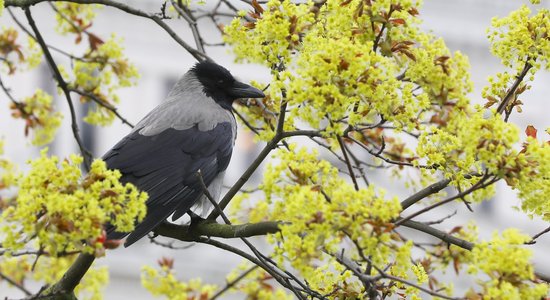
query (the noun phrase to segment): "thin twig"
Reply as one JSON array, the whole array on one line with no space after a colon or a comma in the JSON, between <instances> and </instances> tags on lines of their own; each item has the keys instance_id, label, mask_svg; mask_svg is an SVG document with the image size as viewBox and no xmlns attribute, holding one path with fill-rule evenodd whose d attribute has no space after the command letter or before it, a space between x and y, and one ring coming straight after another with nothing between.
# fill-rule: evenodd
<instances>
[{"instance_id":1,"label":"thin twig","mask_svg":"<svg viewBox=\"0 0 550 300\"><path fill-rule=\"evenodd\" d=\"M550 227L547 228L536 234L532 237L530 241L526 242L526 244L534 244L536 243L536 239L545 234L549 232L550 232Z\"/></svg>"},{"instance_id":2,"label":"thin twig","mask_svg":"<svg viewBox=\"0 0 550 300\"><path fill-rule=\"evenodd\" d=\"M484 188L498 181L498 178L494 178L485 183L489 176L484 176L470 188L453 196L439 202L433 204L410 215L406 217L395 222L394 225L396 227L400 226L404 221L410 220L422 214L435 208L463 197L471 193L476 190Z\"/></svg>"},{"instance_id":3,"label":"thin twig","mask_svg":"<svg viewBox=\"0 0 550 300\"><path fill-rule=\"evenodd\" d=\"M50 67L59 86L62 90L64 94L70 110L72 131L81 153L84 159L84 166L87 171L89 171L92 159L92 155L85 146L80 136L78 124L74 105L72 101L68 87L68 85L61 74L40 32L36 25L31 13L30 8L26 6L25 10L25 14L38 42L42 49L47 62Z\"/></svg>"},{"instance_id":4,"label":"thin twig","mask_svg":"<svg viewBox=\"0 0 550 300\"><path fill-rule=\"evenodd\" d=\"M132 128L134 127L133 123L130 122L119 113L117 108L112 105L109 103L101 99L96 95L93 93L74 88L69 88L69 91L76 93L84 97L86 97L90 99L99 105L105 108L110 111L124 124Z\"/></svg>"},{"instance_id":5,"label":"thin twig","mask_svg":"<svg viewBox=\"0 0 550 300\"><path fill-rule=\"evenodd\" d=\"M203 39L200 34L197 24L197 20L189 10L183 5L181 0L175 1L171 0L172 5L181 17L183 17L188 24L192 32L198 52L199 51L204 54L206 53L204 47Z\"/></svg>"},{"instance_id":6,"label":"thin twig","mask_svg":"<svg viewBox=\"0 0 550 300\"><path fill-rule=\"evenodd\" d=\"M354 185L355 190L357 191L359 190L359 186L357 182L357 180L353 171L353 167L352 166L345 147L344 148L344 144L342 140L342 137L338 136L337 139L344 157L350 176Z\"/></svg>"},{"instance_id":7,"label":"thin twig","mask_svg":"<svg viewBox=\"0 0 550 300\"><path fill-rule=\"evenodd\" d=\"M150 236L151 235L148 236L151 243L159 246L173 250L185 250L190 248L196 245L197 244L191 243L190 243L187 245L182 246L178 247L174 246L174 241L167 243L160 242L155 239L155 236Z\"/></svg>"},{"instance_id":8,"label":"thin twig","mask_svg":"<svg viewBox=\"0 0 550 300\"><path fill-rule=\"evenodd\" d=\"M225 286L220 290L213 295L209 300L215 300L233 287L240 281L250 274L252 272L260 266L257 265L253 265L253 266L238 276L238 277L231 281L227 282Z\"/></svg>"},{"instance_id":9,"label":"thin twig","mask_svg":"<svg viewBox=\"0 0 550 300\"><path fill-rule=\"evenodd\" d=\"M220 201L219 206L222 212L225 208L242 187L248 180L260 165L277 145L282 138L293 136L293 135L289 133L285 137L285 132L283 132L285 112L286 108L286 103L282 103L278 122L275 136L270 140L256 158L227 193L224 196ZM215 220L219 216L219 212L215 210L210 213L210 215L206 218L210 220Z\"/></svg>"},{"instance_id":10,"label":"thin twig","mask_svg":"<svg viewBox=\"0 0 550 300\"><path fill-rule=\"evenodd\" d=\"M389 11L388 13L386 22L383 23L379 33L378 34L375 39L373 46L373 52L376 52L378 45L379 42L384 31L386 27L387 22L389 22L389 20L394 10L393 9L393 5L390 5ZM374 21L371 21L372 25L372 28L374 28ZM374 30L373 33L374 35Z\"/></svg>"},{"instance_id":11,"label":"thin twig","mask_svg":"<svg viewBox=\"0 0 550 300\"><path fill-rule=\"evenodd\" d=\"M34 40L37 41L36 37L21 23L12 11L8 6L7 10L10 15L12 19L18 26L24 32L30 37ZM48 48L57 52L72 59L86 62L87 60L81 57L78 57L67 52L61 49L51 45L48 45Z\"/></svg>"},{"instance_id":12,"label":"thin twig","mask_svg":"<svg viewBox=\"0 0 550 300\"><path fill-rule=\"evenodd\" d=\"M265 271L270 274L273 278L283 286L291 290L306 292L302 288L295 286L289 285L281 275L277 273L274 273L272 268L266 265L255 257L237 248L215 240L204 237L197 237L194 241L201 243L208 244L213 246L224 250L238 255L248 260L254 264L260 267ZM303 299L300 293L300 299Z\"/></svg>"},{"instance_id":13,"label":"thin twig","mask_svg":"<svg viewBox=\"0 0 550 300\"><path fill-rule=\"evenodd\" d=\"M5 7L21 7L25 8L43 2L69 2L83 4L100 4L116 8L130 14L146 18L151 20L154 22L167 32L170 36L173 39L197 60L213 60L206 55L195 49L188 44L167 25L159 15L147 13L138 9L134 8L127 4L109 0L5 0Z\"/></svg>"},{"instance_id":14,"label":"thin twig","mask_svg":"<svg viewBox=\"0 0 550 300\"><path fill-rule=\"evenodd\" d=\"M14 96L11 94L11 90L4 84L2 79L0 75L0 87L8 98L21 112L21 113L25 113L24 109L24 105L20 102L16 100Z\"/></svg>"},{"instance_id":15,"label":"thin twig","mask_svg":"<svg viewBox=\"0 0 550 300\"><path fill-rule=\"evenodd\" d=\"M454 212L443 217L439 219L431 221L423 222L421 222L427 225L431 225L440 224L456 215L458 211L456 209Z\"/></svg>"},{"instance_id":16,"label":"thin twig","mask_svg":"<svg viewBox=\"0 0 550 300\"><path fill-rule=\"evenodd\" d=\"M530 60L527 60L522 70L518 75L515 81L508 91L508 92L505 96L502 101L499 105L497 109L497 113L502 114L505 110L513 96L514 96L517 89L530 69L533 67L529 61Z\"/></svg>"},{"instance_id":17,"label":"thin twig","mask_svg":"<svg viewBox=\"0 0 550 300\"><path fill-rule=\"evenodd\" d=\"M396 165L414 167L428 168L429 167L423 166L417 166L411 163L406 162L396 161L389 159L374 151L370 149L365 145L353 137L349 135L345 137L351 140L357 144L362 148L368 152L370 154L388 163Z\"/></svg>"},{"instance_id":18,"label":"thin twig","mask_svg":"<svg viewBox=\"0 0 550 300\"><path fill-rule=\"evenodd\" d=\"M23 292L26 296L29 296L33 294L26 288L24 286L8 276L0 272L0 278L1 278L7 282Z\"/></svg>"},{"instance_id":19,"label":"thin twig","mask_svg":"<svg viewBox=\"0 0 550 300\"><path fill-rule=\"evenodd\" d=\"M274 273L280 272L278 266L270 259L264 255L249 241L246 238L242 237L240 238L248 247L265 266L266 268L270 268ZM199 169L197 173L200 185L204 194L214 207L227 225L231 225L231 223L209 191L203 179L202 174ZM291 276L293 280L299 284L303 288L308 288L304 284L299 281L293 274L286 272L285 274ZM300 299L305 299L297 290L291 289L296 296ZM289 286L292 287L289 281Z\"/></svg>"},{"instance_id":20,"label":"thin twig","mask_svg":"<svg viewBox=\"0 0 550 300\"><path fill-rule=\"evenodd\" d=\"M402 283L403 284L413 287L430 295L444 299L454 300L459 299L465 299L463 298L449 297L449 296L439 293L423 287L414 283L399 277L394 276L385 272L385 271L373 264L372 265L378 272L383 278L385 278Z\"/></svg>"}]
</instances>

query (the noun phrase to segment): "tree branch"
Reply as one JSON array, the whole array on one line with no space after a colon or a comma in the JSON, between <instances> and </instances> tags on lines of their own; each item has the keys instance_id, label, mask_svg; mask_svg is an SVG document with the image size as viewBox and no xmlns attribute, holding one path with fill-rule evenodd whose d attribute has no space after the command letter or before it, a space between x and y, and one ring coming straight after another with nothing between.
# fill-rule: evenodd
<instances>
[{"instance_id":1,"label":"tree branch","mask_svg":"<svg viewBox=\"0 0 550 300\"><path fill-rule=\"evenodd\" d=\"M284 287L292 291L295 291L295 295L300 299L305 299L299 292L311 293L321 299L325 298L319 295L312 291L308 291L301 288L297 286L292 285L288 280L288 278L278 273L273 271L271 267L267 266L261 261L255 257L239 249L212 239L207 238L203 237L200 237L193 241L200 243L208 244L213 246L224 250L238 255L248 260L254 264L260 267L272 276L278 282Z\"/></svg>"},{"instance_id":2,"label":"tree branch","mask_svg":"<svg viewBox=\"0 0 550 300\"><path fill-rule=\"evenodd\" d=\"M67 2L83 4L100 4L116 8L130 14L146 18L153 21L167 32L170 36L173 39L197 60L213 60L193 47L192 47L180 38L158 15L147 13L123 3L109 0L5 0L5 7L20 7L24 8L43 2Z\"/></svg>"},{"instance_id":3,"label":"tree branch","mask_svg":"<svg viewBox=\"0 0 550 300\"><path fill-rule=\"evenodd\" d=\"M449 244L452 244L461 248L468 250L472 250L474 246L474 243L469 242L465 240L458 238L424 223L419 222L410 220L405 220L400 224L403 226L417 230L426 233L439 239ZM402 219L398 219L401 221Z\"/></svg>"},{"instance_id":4,"label":"tree branch","mask_svg":"<svg viewBox=\"0 0 550 300\"><path fill-rule=\"evenodd\" d=\"M189 12L189 10L183 5L181 0L175 1L171 0L172 5L181 17L183 17L188 24L192 32L195 42L198 51L205 55L206 53L203 44L203 40L201 36L197 25L197 21L193 14Z\"/></svg>"},{"instance_id":5,"label":"tree branch","mask_svg":"<svg viewBox=\"0 0 550 300\"><path fill-rule=\"evenodd\" d=\"M411 286L432 296L438 297L444 299L449 299L453 300L461 298L450 297L423 287L405 279L388 274L387 272L373 264L371 260L367 258L368 263L377 271L379 275L375 276L370 276L363 273L361 267L352 260L344 256L343 252L339 254L329 254L332 256L342 265L354 273L357 277L363 284L366 288L375 282L381 279L388 279L399 282L405 285Z\"/></svg>"},{"instance_id":6,"label":"tree branch","mask_svg":"<svg viewBox=\"0 0 550 300\"><path fill-rule=\"evenodd\" d=\"M7 8L7 10L10 15L12 19L18 26L24 32L31 38L36 41L37 40L35 36L23 25L15 15L10 8ZM72 59L80 61L88 61L82 57L78 57L67 52L61 49L51 45L47 46L52 50L57 52Z\"/></svg>"},{"instance_id":7,"label":"tree branch","mask_svg":"<svg viewBox=\"0 0 550 300\"><path fill-rule=\"evenodd\" d=\"M25 7L25 14L29 23L42 50L46 60L51 69L59 87L62 89L69 107L71 116L71 126L73 134L84 160L84 166L87 171L89 171L92 159L92 155L84 145L80 136L74 105L71 98L69 89L67 84L60 72L40 32L37 27L33 18L29 7Z\"/></svg>"},{"instance_id":8,"label":"tree branch","mask_svg":"<svg viewBox=\"0 0 550 300\"><path fill-rule=\"evenodd\" d=\"M400 225L420 231L435 237L449 244L452 244L466 250L470 251L474 248L475 244L471 242L461 239L423 223L410 220L406 220ZM535 270L534 273L537 278L546 282L550 284L550 276L547 275Z\"/></svg>"},{"instance_id":9,"label":"tree branch","mask_svg":"<svg viewBox=\"0 0 550 300\"><path fill-rule=\"evenodd\" d=\"M527 244L535 244L537 239L541 236L549 232L550 232L550 227L547 227L547 228L536 234L530 239L532 240L525 243Z\"/></svg>"},{"instance_id":10,"label":"tree branch","mask_svg":"<svg viewBox=\"0 0 550 300\"><path fill-rule=\"evenodd\" d=\"M81 96L89 98L97 104L107 109L113 113L114 113L117 118L124 124L133 129L134 125L125 118L119 113L117 108L101 99L96 95L90 92L74 88L69 88L69 91L73 92L80 95Z\"/></svg>"},{"instance_id":11,"label":"tree branch","mask_svg":"<svg viewBox=\"0 0 550 300\"><path fill-rule=\"evenodd\" d=\"M433 194L437 193L443 189L448 186L448 184L452 181L449 179L443 179L421 190L410 196L401 202L402 210L404 210L421 200Z\"/></svg>"},{"instance_id":12,"label":"tree branch","mask_svg":"<svg viewBox=\"0 0 550 300\"><path fill-rule=\"evenodd\" d=\"M0 278L4 280L18 289L28 296L32 295L32 293L26 288L21 284L1 272L0 273Z\"/></svg>"},{"instance_id":13,"label":"tree branch","mask_svg":"<svg viewBox=\"0 0 550 300\"><path fill-rule=\"evenodd\" d=\"M504 112L510 101L515 94L516 91L522 81L532 67L528 60L527 60L522 70L518 75L515 81L512 86L499 105L497 109L497 112L501 114Z\"/></svg>"},{"instance_id":14,"label":"tree branch","mask_svg":"<svg viewBox=\"0 0 550 300\"><path fill-rule=\"evenodd\" d=\"M359 186L357 182L357 180L353 171L353 167L352 166L347 152L343 142L342 139L342 137L338 136L337 139L342 152L344 157L345 162L349 172L351 178L354 185L355 190L357 191L359 190Z\"/></svg>"},{"instance_id":15,"label":"tree branch","mask_svg":"<svg viewBox=\"0 0 550 300\"><path fill-rule=\"evenodd\" d=\"M242 187L249 179L256 170L271 152L272 150L276 148L279 141L285 137L283 131L285 114L286 106L286 102L282 102L280 107L280 111L275 136L268 142L264 148L252 163L243 174L219 202L219 208L223 211L225 208ZM219 216L219 212L215 210L210 213L207 219L211 220L215 220Z\"/></svg>"},{"instance_id":16,"label":"tree branch","mask_svg":"<svg viewBox=\"0 0 550 300\"><path fill-rule=\"evenodd\" d=\"M221 296L230 289L256 269L260 266L254 265L251 267L236 278L234 280L227 282L225 286L210 298L209 300L214 300Z\"/></svg>"},{"instance_id":17,"label":"tree branch","mask_svg":"<svg viewBox=\"0 0 550 300\"><path fill-rule=\"evenodd\" d=\"M457 199L462 198L467 195L479 189L485 188L485 187L489 186L499 180L498 178L494 178L485 183L489 176L486 175L483 177L471 187L468 189L446 199L426 207L406 217L395 222L394 225L396 227L400 226L404 221L410 220L424 213L442 205L449 203Z\"/></svg>"},{"instance_id":18,"label":"tree branch","mask_svg":"<svg viewBox=\"0 0 550 300\"><path fill-rule=\"evenodd\" d=\"M251 223L235 225L230 225L211 222L203 222L192 226L188 225L180 225L169 223L163 223L156 228L153 232L159 235L185 241L191 241L195 240L197 236L203 236L223 238L227 239L232 238L253 237L251 236L265 235L271 233L275 233L279 231L279 227L284 222L272 221L267 222Z\"/></svg>"}]
</instances>

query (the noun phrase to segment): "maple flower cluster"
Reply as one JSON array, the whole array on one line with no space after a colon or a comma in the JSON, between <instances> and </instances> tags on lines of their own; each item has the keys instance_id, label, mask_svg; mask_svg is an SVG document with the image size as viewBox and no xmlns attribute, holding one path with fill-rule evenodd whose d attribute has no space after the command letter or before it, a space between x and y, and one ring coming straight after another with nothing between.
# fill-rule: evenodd
<instances>
[{"instance_id":1,"label":"maple flower cluster","mask_svg":"<svg viewBox=\"0 0 550 300\"><path fill-rule=\"evenodd\" d=\"M196 299L208 299L212 297L217 287L215 285L205 284L202 283L201 279L193 279L188 282L179 281L176 277L175 271L173 269L173 260L168 258L163 258L158 261L161 270L148 266L144 266L142 269L141 281L143 286L153 295L158 296L163 296L169 299L177 300Z\"/></svg>"},{"instance_id":2,"label":"maple flower cluster","mask_svg":"<svg viewBox=\"0 0 550 300\"><path fill-rule=\"evenodd\" d=\"M77 255L73 255L58 257L43 255L37 260L32 256L24 256L12 257L6 256L0 257L0 271L4 274L9 274L14 281L18 283L22 283L26 280L32 280L47 285L53 285L62 277L65 272L73 263ZM109 282L109 275L108 268L104 266L99 267L93 266L86 274L79 285L75 289L75 293L79 299L98 300L103 299L103 287Z\"/></svg>"},{"instance_id":3,"label":"maple flower cluster","mask_svg":"<svg viewBox=\"0 0 550 300\"><path fill-rule=\"evenodd\" d=\"M52 104L53 100L52 96L40 89L37 89L33 95L24 99L20 102L12 103L11 107L12 111L12 116L16 118L20 118L25 120L25 134L28 135L29 131L32 131L32 144L37 145L44 145L50 143L54 138L58 128L61 124L63 116L60 112L55 111Z\"/></svg>"},{"instance_id":4,"label":"maple flower cluster","mask_svg":"<svg viewBox=\"0 0 550 300\"><path fill-rule=\"evenodd\" d=\"M533 267L530 261L532 254L530 250L523 247L524 243L530 241L530 237L520 233L517 229L508 229L503 232L501 237L494 233L492 240L477 244L471 252L471 262L467 271L475 274L481 271L489 276L489 279L479 282L483 289L484 299L541 299L545 297L549 291L548 285L543 283L534 284L530 282L534 279L534 274Z\"/></svg>"},{"instance_id":5,"label":"maple flower cluster","mask_svg":"<svg viewBox=\"0 0 550 300\"><path fill-rule=\"evenodd\" d=\"M56 156L48 157L44 149L39 158L30 162L31 170L25 175L18 179L18 196L4 208L0 216L2 247L13 253L28 246L38 248L52 256L60 255L72 251L84 251L102 255L104 236L103 226L107 223L113 224L120 231L132 231L135 219L140 220L145 216L147 194L139 191L130 184L122 184L118 181L121 175L119 171L107 170L105 162L96 159L92 164L90 172L83 178L80 168L83 159L75 154L68 159L61 161Z\"/></svg>"},{"instance_id":6,"label":"maple flower cluster","mask_svg":"<svg viewBox=\"0 0 550 300\"><path fill-rule=\"evenodd\" d=\"M105 126L110 125L116 117L111 108L120 102L116 90L133 85L139 76L137 69L123 54L122 39L113 34L106 40L91 32L92 21L96 14L95 10L102 7L101 5L83 5L65 2L54 4L57 11L56 17L57 23L56 29L60 33L65 35L72 34L76 36L76 44L80 43L86 39L88 43L88 48L82 59L73 61L70 72L61 67L65 78L71 78L70 88L81 95L81 101L94 103L93 108L89 110L83 120L91 124Z\"/></svg>"},{"instance_id":7,"label":"maple flower cluster","mask_svg":"<svg viewBox=\"0 0 550 300\"><path fill-rule=\"evenodd\" d=\"M525 6L507 18L493 20L489 35L493 51L512 71L493 76L482 94L490 103L484 107L471 105L467 95L473 90L467 58L459 52L451 53L443 41L419 30L418 1L330 1L299 3L286 0L272 0L263 5L253 5L253 11L234 20L224 28L224 40L231 45L237 59L263 64L270 68L272 77L263 102L253 101L239 108L262 141L274 137L275 121L281 103L285 103L286 113L284 130L319 129L329 150L339 152L337 137L347 134L369 147L375 146L398 150L390 153L408 154L399 161L409 162L420 169L421 182L426 183L442 176L451 180L451 185L462 191L472 188L476 190L463 198L468 201L488 200L494 193L494 184L477 188L478 181L492 177L505 180L519 191L525 211L547 218L549 208L540 199L548 179L545 145L530 141L521 154L517 149L520 130L490 106L505 99L511 85L528 61L532 75L545 62L548 42L548 12L543 9L533 16ZM356 262L367 256L375 266L391 264L390 273L405 279L415 278L419 284L427 281L451 292L451 287L435 282L430 264L416 263L411 254L412 245L392 235L391 223L400 215L400 205L396 198L384 198L385 190L369 187L356 189L344 179L336 168L317 154L289 144L290 148L276 150L276 164L268 165L261 188L266 199L248 204L244 196L235 199L233 212L247 221L285 220L280 233L270 237L279 263L288 263L302 275L315 290L341 297L360 297L365 295L360 282L331 255L342 250ZM467 251L454 248L428 258L444 264L454 260L457 267L472 260ZM402 131L418 132L418 143L405 143L396 135ZM387 292L403 292L413 298L418 296L413 287L397 284ZM531 287L527 276L514 283L520 294L529 294ZM352 130L379 122L391 125L392 132L386 129ZM529 88L521 84L509 104L516 106L521 103L516 97ZM468 241L477 242L477 234L465 234ZM523 180L527 174L533 175L533 180ZM505 275L501 281L514 281ZM266 85L254 82L259 88Z\"/></svg>"}]
</instances>

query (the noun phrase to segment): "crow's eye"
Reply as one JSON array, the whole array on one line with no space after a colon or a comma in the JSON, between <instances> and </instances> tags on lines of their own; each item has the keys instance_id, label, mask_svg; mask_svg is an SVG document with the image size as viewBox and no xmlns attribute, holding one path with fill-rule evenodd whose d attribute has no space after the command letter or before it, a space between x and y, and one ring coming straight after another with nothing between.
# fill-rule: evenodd
<instances>
[{"instance_id":1,"label":"crow's eye","mask_svg":"<svg viewBox=\"0 0 550 300\"><path fill-rule=\"evenodd\" d=\"M225 80L221 79L217 81L218 84L222 84L225 82L223 81Z\"/></svg>"}]
</instances>

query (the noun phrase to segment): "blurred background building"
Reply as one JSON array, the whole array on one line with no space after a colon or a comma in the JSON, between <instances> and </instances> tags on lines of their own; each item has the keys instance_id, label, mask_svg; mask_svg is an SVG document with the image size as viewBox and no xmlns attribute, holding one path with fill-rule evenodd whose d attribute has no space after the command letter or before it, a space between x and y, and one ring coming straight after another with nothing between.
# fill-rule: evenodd
<instances>
[{"instance_id":1,"label":"blurred background building","mask_svg":"<svg viewBox=\"0 0 550 300\"><path fill-rule=\"evenodd\" d=\"M138 68L141 75L137 86L122 90L119 94L121 101L119 108L120 113L134 123L161 102L174 82L196 62L193 58L152 21L126 14L115 9L106 7L98 11L98 15L93 25L93 32L107 38L112 31L124 38L125 53ZM504 16L527 1L507 0L459 0L451 1L425 0L419 16L424 20L423 27L444 39L451 50L464 52L470 59L475 90L470 97L475 102L482 103L480 91L487 81L487 76L503 70L497 58L491 55L485 33L493 16ZM149 299L154 298L140 284L140 269L142 265L156 265L156 261L163 256L174 257L176 274L183 280L200 277L209 282L223 286L226 274L241 261L239 257L206 245L196 245L184 250L171 250L153 245L145 238L129 249L118 249L108 253L107 257L97 260L98 265L109 265L111 280L105 292L105 299ZM426 215L420 220L434 220L458 209L458 217L436 226L444 231L473 219L478 223L482 236L489 237L493 231L511 227L521 228L525 233L534 234L549 226L541 221L533 221L510 208L519 204L513 191L499 184L496 196L470 213L462 204L443 208ZM513 114L512 120L523 130L529 123L540 129L548 127L550 111L544 102L550 94L550 76L548 72L540 71L532 88L522 99L525 104L521 114ZM38 149L31 146L29 142L21 141L24 128L23 122L11 119L8 107L10 101L0 93L0 103L4 108L0 110L0 134L6 141L6 155L22 165L28 158L38 155ZM111 128L99 128L82 124L82 130L86 143L97 158L104 153L130 130L120 122L116 121ZM29 96L38 86L54 95L56 87L48 68L44 63L39 71L10 78L4 77L5 83L12 88L16 97ZM241 130L225 184L230 186L243 172L262 146L254 143L251 134ZM207 51L210 57L227 67L237 77L244 81L254 80L268 82L268 71L258 66L234 64L228 49L220 47L208 47ZM52 45L74 47L72 38L63 38L54 32L55 20L49 5L41 4L32 8L35 18L47 41ZM50 148L52 153L63 157L78 151L72 137L68 117ZM543 251L550 248L550 234L537 240L535 261L538 269L550 271L550 261ZM159 12L161 1L129 0L125 3L149 12ZM189 44L193 44L192 36L186 23L178 20L167 21ZM200 27L207 42L215 43L220 41L220 34L214 26ZM0 297L20 297L19 293L0 283ZM0 19L2 27L13 24L6 11ZM56 107L68 116L68 111L64 101L59 101ZM406 196L406 192L389 189L390 194ZM417 232L418 240L430 240L427 236ZM22 11L15 9L15 13L24 21ZM380 182L383 186L391 187L390 183ZM260 173L251 180L258 182ZM234 1L236 5L242 5L242 1ZM548 1L543 1L543 5L550 6Z\"/></svg>"}]
</instances>

